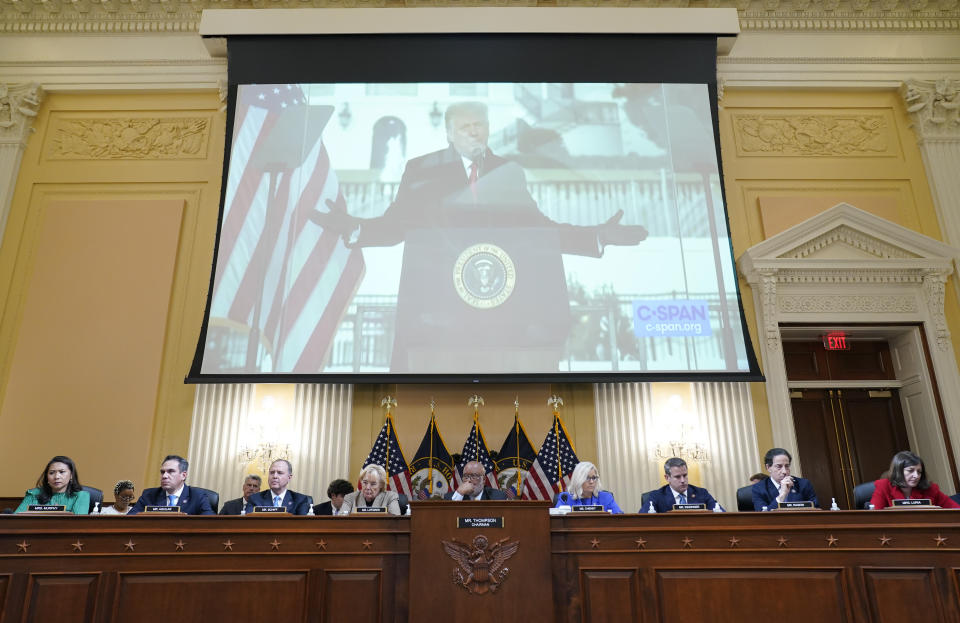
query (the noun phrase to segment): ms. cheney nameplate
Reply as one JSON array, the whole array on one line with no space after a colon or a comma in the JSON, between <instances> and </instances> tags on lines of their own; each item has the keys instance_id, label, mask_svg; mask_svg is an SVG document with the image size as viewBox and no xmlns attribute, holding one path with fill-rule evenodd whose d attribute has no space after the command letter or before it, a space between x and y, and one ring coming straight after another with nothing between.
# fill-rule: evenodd
<instances>
[{"instance_id":1,"label":"ms. cheney nameplate","mask_svg":"<svg viewBox=\"0 0 960 623\"><path fill-rule=\"evenodd\" d=\"M598 504L594 505L583 505L573 506L572 509L573 512L603 512L604 508L603 505Z\"/></svg>"},{"instance_id":2,"label":"ms. cheney nameplate","mask_svg":"<svg viewBox=\"0 0 960 623\"><path fill-rule=\"evenodd\" d=\"M504 519L501 515L500 517L457 517L457 528L504 528Z\"/></svg>"}]
</instances>

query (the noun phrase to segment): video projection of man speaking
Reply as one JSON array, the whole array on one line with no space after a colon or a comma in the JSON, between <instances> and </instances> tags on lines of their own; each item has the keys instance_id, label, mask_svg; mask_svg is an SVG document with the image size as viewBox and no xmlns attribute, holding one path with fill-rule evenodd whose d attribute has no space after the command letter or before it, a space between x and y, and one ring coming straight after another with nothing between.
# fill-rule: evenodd
<instances>
[{"instance_id":1,"label":"video projection of man speaking","mask_svg":"<svg viewBox=\"0 0 960 623\"><path fill-rule=\"evenodd\" d=\"M203 369L203 373L325 374L334 373L474 374L633 371L747 371L717 165L706 84L420 84L240 85Z\"/></svg>"}]
</instances>

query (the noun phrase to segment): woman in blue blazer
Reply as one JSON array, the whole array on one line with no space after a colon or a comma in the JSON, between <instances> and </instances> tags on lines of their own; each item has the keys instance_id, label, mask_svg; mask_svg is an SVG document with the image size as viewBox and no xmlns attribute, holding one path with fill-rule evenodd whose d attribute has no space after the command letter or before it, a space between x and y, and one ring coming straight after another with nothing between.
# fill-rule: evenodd
<instances>
[{"instance_id":1,"label":"woman in blue blazer","mask_svg":"<svg viewBox=\"0 0 960 623\"><path fill-rule=\"evenodd\" d=\"M573 471L567 491L562 492L557 496L556 507L565 506L602 505L604 511L616 514L624 513L617 505L611 492L602 490L597 468L593 463L585 461L577 464Z\"/></svg>"}]
</instances>

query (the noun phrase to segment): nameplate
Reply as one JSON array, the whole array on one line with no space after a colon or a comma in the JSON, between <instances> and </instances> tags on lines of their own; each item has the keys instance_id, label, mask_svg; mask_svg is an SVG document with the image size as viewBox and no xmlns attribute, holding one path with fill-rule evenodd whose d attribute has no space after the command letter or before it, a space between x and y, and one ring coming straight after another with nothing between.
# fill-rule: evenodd
<instances>
[{"instance_id":1,"label":"nameplate","mask_svg":"<svg viewBox=\"0 0 960 623\"><path fill-rule=\"evenodd\" d=\"M360 513L372 513L387 514L387 508L382 506L374 507L358 506L353 508L353 512Z\"/></svg>"},{"instance_id":2,"label":"nameplate","mask_svg":"<svg viewBox=\"0 0 960 623\"><path fill-rule=\"evenodd\" d=\"M287 514L287 510L284 506L279 507L269 506L254 506L253 510L253 514L271 513L274 514Z\"/></svg>"},{"instance_id":3,"label":"nameplate","mask_svg":"<svg viewBox=\"0 0 960 623\"><path fill-rule=\"evenodd\" d=\"M144 508L144 513L167 514L178 514L181 512L181 508L178 506L152 505L146 505Z\"/></svg>"},{"instance_id":4,"label":"nameplate","mask_svg":"<svg viewBox=\"0 0 960 623\"><path fill-rule=\"evenodd\" d=\"M595 505L580 505L572 507L572 511L577 512L604 512L604 506L596 503Z\"/></svg>"},{"instance_id":5,"label":"nameplate","mask_svg":"<svg viewBox=\"0 0 960 623\"><path fill-rule=\"evenodd\" d=\"M65 505L36 504L32 504L27 507L27 512L65 512L66 508Z\"/></svg>"},{"instance_id":6,"label":"nameplate","mask_svg":"<svg viewBox=\"0 0 960 623\"><path fill-rule=\"evenodd\" d=\"M812 501L789 501L787 502L783 502L778 505L778 508L786 510L807 509L813 509L814 505Z\"/></svg>"},{"instance_id":7,"label":"nameplate","mask_svg":"<svg viewBox=\"0 0 960 623\"><path fill-rule=\"evenodd\" d=\"M930 506L932 505L931 499L892 499L892 505L896 507Z\"/></svg>"},{"instance_id":8,"label":"nameplate","mask_svg":"<svg viewBox=\"0 0 960 623\"><path fill-rule=\"evenodd\" d=\"M692 510L706 510L706 503L695 504L689 503L683 504L673 504L673 510L677 511Z\"/></svg>"},{"instance_id":9,"label":"nameplate","mask_svg":"<svg viewBox=\"0 0 960 623\"><path fill-rule=\"evenodd\" d=\"M504 519L501 515L500 517L457 517L457 528L503 528Z\"/></svg>"}]
</instances>

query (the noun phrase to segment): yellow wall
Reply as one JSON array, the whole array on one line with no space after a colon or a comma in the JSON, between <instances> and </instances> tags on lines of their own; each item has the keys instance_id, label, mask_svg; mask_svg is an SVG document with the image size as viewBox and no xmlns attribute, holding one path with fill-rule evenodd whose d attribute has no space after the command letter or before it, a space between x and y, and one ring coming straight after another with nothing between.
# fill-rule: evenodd
<instances>
[{"instance_id":1,"label":"yellow wall","mask_svg":"<svg viewBox=\"0 0 960 623\"><path fill-rule=\"evenodd\" d=\"M738 258L751 246L838 203L845 202L933 238L942 239L919 149L902 101L897 91L802 91L727 89L722 100L719 118L726 196L734 253ZM766 395L762 384L754 384L752 388L760 453L773 445ZM955 277L947 284L946 315L956 349L959 344L960 310L954 290ZM758 337L751 289L742 278L739 285L752 340L756 345Z\"/></svg>"},{"instance_id":2,"label":"yellow wall","mask_svg":"<svg viewBox=\"0 0 960 623\"><path fill-rule=\"evenodd\" d=\"M159 459L168 452L186 453L194 391L183 383L196 344L209 277L218 206L225 119L216 92L184 94L103 95L51 95L45 99L25 151L0 254L0 455L8 472L0 495L19 495L34 482L48 457L63 453L75 459L83 482L109 491L120 478L132 478L139 487L155 485Z\"/></svg>"},{"instance_id":3,"label":"yellow wall","mask_svg":"<svg viewBox=\"0 0 960 623\"><path fill-rule=\"evenodd\" d=\"M141 486L155 485L158 461L166 452L186 453L194 391L182 382L190 366L205 302L215 234L225 122L216 93L120 95L54 94L45 98L25 153L0 254L0 454L8 470L0 495L16 496L33 483L49 454L64 453L79 461L85 482L108 490L117 479L131 477ZM727 88L719 115L727 199L735 255L804 217L845 201L939 240L941 236L916 142L897 92L763 91ZM397 424L406 457L411 460L429 419L429 398L435 397L440 428L451 452L459 452L473 419L465 399L476 391L487 400L480 419L490 447L498 448L513 417L513 397L520 396L521 418L535 446L541 444L551 418L545 399L555 392L567 401L562 413L580 458L597 459L591 386L534 384L483 386L357 386L355 393L350 470L355 475L384 419L379 400L387 393L398 397ZM752 387L760 452L773 444L763 385ZM947 318L957 349L960 345L960 315L951 280L946 298ZM757 340L751 289L740 281L751 338Z\"/></svg>"}]
</instances>

